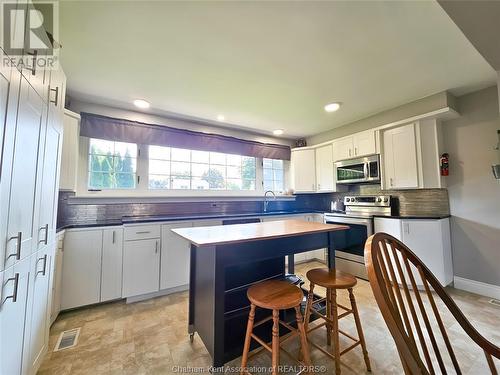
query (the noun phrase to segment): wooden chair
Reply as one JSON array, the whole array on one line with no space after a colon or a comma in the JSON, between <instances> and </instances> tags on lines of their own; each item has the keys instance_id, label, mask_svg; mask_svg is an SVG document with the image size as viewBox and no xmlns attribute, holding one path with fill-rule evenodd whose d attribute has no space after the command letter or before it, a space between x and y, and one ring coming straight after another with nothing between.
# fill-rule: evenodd
<instances>
[{"instance_id":1,"label":"wooden chair","mask_svg":"<svg viewBox=\"0 0 500 375\"><path fill-rule=\"evenodd\" d=\"M492 374L498 374L492 357L500 358L500 348L487 340L473 327L435 277L416 255L400 241L385 233L378 233L368 238L365 247L365 261L372 290L390 332L396 344L405 374L434 374L437 370L446 375L448 369L453 368L460 375L461 371L454 349L454 341L450 340L441 316L443 307L433 299L436 294L472 341L484 351L489 369ZM444 342L444 346L438 342Z\"/></svg>"}]
</instances>

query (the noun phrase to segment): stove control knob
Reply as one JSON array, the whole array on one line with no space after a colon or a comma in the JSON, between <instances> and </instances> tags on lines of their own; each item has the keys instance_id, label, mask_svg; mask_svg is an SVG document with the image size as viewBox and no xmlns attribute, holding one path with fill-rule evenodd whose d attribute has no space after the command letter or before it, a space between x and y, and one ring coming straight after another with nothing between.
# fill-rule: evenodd
<instances>
[{"instance_id":1,"label":"stove control knob","mask_svg":"<svg viewBox=\"0 0 500 375\"><path fill-rule=\"evenodd\" d=\"M346 202L350 202L350 198L346 198Z\"/></svg>"},{"instance_id":2,"label":"stove control knob","mask_svg":"<svg viewBox=\"0 0 500 375\"><path fill-rule=\"evenodd\" d=\"M382 198L378 197L377 200L377 202L382 202Z\"/></svg>"},{"instance_id":3,"label":"stove control knob","mask_svg":"<svg viewBox=\"0 0 500 375\"><path fill-rule=\"evenodd\" d=\"M388 197L384 197L383 201L386 202L388 202Z\"/></svg>"}]
</instances>

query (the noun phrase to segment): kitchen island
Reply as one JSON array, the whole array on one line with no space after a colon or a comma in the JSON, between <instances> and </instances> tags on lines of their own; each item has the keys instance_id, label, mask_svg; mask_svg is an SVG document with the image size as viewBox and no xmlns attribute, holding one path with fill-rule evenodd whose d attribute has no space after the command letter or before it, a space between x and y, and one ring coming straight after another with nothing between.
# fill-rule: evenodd
<instances>
[{"instance_id":1,"label":"kitchen island","mask_svg":"<svg viewBox=\"0 0 500 375\"><path fill-rule=\"evenodd\" d=\"M215 368L241 355L249 307L246 291L252 284L265 280L286 278L285 256L322 248L328 248L328 266L333 269L335 260L332 232L346 230L349 226L317 223L298 220L278 221L220 226L172 229L173 232L188 240L191 244L189 298L189 324L188 331L192 338L195 332L200 336L211 356ZM265 324L258 327L263 337L270 333L270 327ZM270 312L259 309L256 314L257 320L266 316Z\"/></svg>"}]
</instances>

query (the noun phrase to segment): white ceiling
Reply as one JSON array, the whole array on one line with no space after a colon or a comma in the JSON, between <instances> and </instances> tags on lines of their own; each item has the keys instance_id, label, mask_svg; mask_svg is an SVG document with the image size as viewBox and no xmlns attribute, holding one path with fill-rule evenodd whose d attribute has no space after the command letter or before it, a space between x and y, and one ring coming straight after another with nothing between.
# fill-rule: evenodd
<instances>
[{"instance_id":1,"label":"white ceiling","mask_svg":"<svg viewBox=\"0 0 500 375\"><path fill-rule=\"evenodd\" d=\"M288 137L310 136L402 104L448 89L459 95L494 84L497 75L435 1L402 1L254 2L88 1L65 1L60 4L60 37L63 47L61 53L62 63L68 77L69 94L77 98L127 108L135 97L151 101L153 113L175 113L214 121L222 113L229 125L266 133L281 127ZM344 102L337 113L325 113L322 106L333 101Z\"/></svg>"}]
</instances>

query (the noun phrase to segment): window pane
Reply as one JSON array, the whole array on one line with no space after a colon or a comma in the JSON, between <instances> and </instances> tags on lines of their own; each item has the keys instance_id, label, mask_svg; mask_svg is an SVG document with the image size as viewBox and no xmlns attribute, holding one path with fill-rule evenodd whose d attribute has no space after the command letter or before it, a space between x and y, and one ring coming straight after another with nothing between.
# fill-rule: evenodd
<instances>
[{"instance_id":1,"label":"window pane","mask_svg":"<svg viewBox=\"0 0 500 375\"><path fill-rule=\"evenodd\" d=\"M90 172L89 175L89 188L96 189L108 189L113 187L112 181L114 181L109 173Z\"/></svg>"},{"instance_id":2,"label":"window pane","mask_svg":"<svg viewBox=\"0 0 500 375\"><path fill-rule=\"evenodd\" d=\"M107 156L103 155L89 155L89 171L96 171L109 172L113 170L113 157L110 155Z\"/></svg>"},{"instance_id":3,"label":"window pane","mask_svg":"<svg viewBox=\"0 0 500 375\"><path fill-rule=\"evenodd\" d=\"M273 175L273 179L277 181L283 181L283 171L281 170L274 170Z\"/></svg>"},{"instance_id":4,"label":"window pane","mask_svg":"<svg viewBox=\"0 0 500 375\"><path fill-rule=\"evenodd\" d=\"M149 178L149 188L152 189L169 189L170 187L170 178L169 176L159 175L150 175Z\"/></svg>"},{"instance_id":5,"label":"window pane","mask_svg":"<svg viewBox=\"0 0 500 375\"><path fill-rule=\"evenodd\" d=\"M272 162L273 168L276 169L283 169L283 160L281 160L273 159Z\"/></svg>"},{"instance_id":6,"label":"window pane","mask_svg":"<svg viewBox=\"0 0 500 375\"><path fill-rule=\"evenodd\" d=\"M210 190L211 189L224 189L226 184L225 183L225 174L218 169L216 169L216 166L212 166L209 170L207 174L202 177L202 179L208 182ZM225 169L225 166L221 168Z\"/></svg>"},{"instance_id":7,"label":"window pane","mask_svg":"<svg viewBox=\"0 0 500 375\"><path fill-rule=\"evenodd\" d=\"M242 178L250 180L255 180L256 176L256 167L255 158L251 157L243 157L242 160Z\"/></svg>"},{"instance_id":8,"label":"window pane","mask_svg":"<svg viewBox=\"0 0 500 375\"><path fill-rule=\"evenodd\" d=\"M208 173L209 167L209 165L207 164L193 164L195 163L191 164L191 175L196 177L200 177Z\"/></svg>"},{"instance_id":9,"label":"window pane","mask_svg":"<svg viewBox=\"0 0 500 375\"><path fill-rule=\"evenodd\" d=\"M118 156L127 157L131 157L136 158L137 156L137 145L132 143L116 142L114 142L115 146L115 148L114 155Z\"/></svg>"},{"instance_id":10,"label":"window pane","mask_svg":"<svg viewBox=\"0 0 500 375\"><path fill-rule=\"evenodd\" d=\"M193 150L192 153L192 162L195 163L209 163L209 152L201 151L197 151Z\"/></svg>"},{"instance_id":11,"label":"window pane","mask_svg":"<svg viewBox=\"0 0 500 375\"><path fill-rule=\"evenodd\" d=\"M135 174L125 173L116 173L116 188L135 188Z\"/></svg>"},{"instance_id":12,"label":"window pane","mask_svg":"<svg viewBox=\"0 0 500 375\"><path fill-rule=\"evenodd\" d=\"M176 176L180 176L189 177L190 175L190 165L192 164L185 162L171 162L171 174Z\"/></svg>"},{"instance_id":13,"label":"window pane","mask_svg":"<svg viewBox=\"0 0 500 375\"><path fill-rule=\"evenodd\" d=\"M191 183L191 189L196 190L205 190L209 189L209 182L206 180L199 178L192 178Z\"/></svg>"},{"instance_id":14,"label":"window pane","mask_svg":"<svg viewBox=\"0 0 500 375\"><path fill-rule=\"evenodd\" d=\"M236 155L228 154L227 157L227 165L237 166L241 166L242 158L240 155Z\"/></svg>"},{"instance_id":15,"label":"window pane","mask_svg":"<svg viewBox=\"0 0 500 375\"><path fill-rule=\"evenodd\" d=\"M114 143L115 142L111 141L96 139L90 139L90 143L89 152L91 154L99 154L103 155L112 154L114 153Z\"/></svg>"},{"instance_id":16,"label":"window pane","mask_svg":"<svg viewBox=\"0 0 500 375\"><path fill-rule=\"evenodd\" d=\"M170 161L154 160L150 160L149 163L149 173L154 175L155 174L169 175L170 173Z\"/></svg>"},{"instance_id":17,"label":"window pane","mask_svg":"<svg viewBox=\"0 0 500 375\"><path fill-rule=\"evenodd\" d=\"M273 190L274 186L273 188L273 181L271 180L264 180L264 182L263 186L265 191L269 190Z\"/></svg>"},{"instance_id":18,"label":"window pane","mask_svg":"<svg viewBox=\"0 0 500 375\"><path fill-rule=\"evenodd\" d=\"M228 166L227 169L227 178L241 178L241 167L237 166Z\"/></svg>"},{"instance_id":19,"label":"window pane","mask_svg":"<svg viewBox=\"0 0 500 375\"><path fill-rule=\"evenodd\" d=\"M227 182L227 189L230 190L241 190L242 188L242 180L240 179L228 179Z\"/></svg>"},{"instance_id":20,"label":"window pane","mask_svg":"<svg viewBox=\"0 0 500 375\"><path fill-rule=\"evenodd\" d=\"M263 176L264 180L273 180L273 170L271 169L263 169Z\"/></svg>"},{"instance_id":21,"label":"window pane","mask_svg":"<svg viewBox=\"0 0 500 375\"><path fill-rule=\"evenodd\" d=\"M181 177L172 177L172 189L190 189L190 180L189 178Z\"/></svg>"},{"instance_id":22,"label":"window pane","mask_svg":"<svg viewBox=\"0 0 500 375\"><path fill-rule=\"evenodd\" d=\"M149 159L151 159L170 160L170 147L155 146L151 145L149 147Z\"/></svg>"},{"instance_id":23,"label":"window pane","mask_svg":"<svg viewBox=\"0 0 500 375\"><path fill-rule=\"evenodd\" d=\"M277 191L283 191L284 189L283 185L283 181L275 181L274 184L274 190Z\"/></svg>"},{"instance_id":24,"label":"window pane","mask_svg":"<svg viewBox=\"0 0 500 375\"><path fill-rule=\"evenodd\" d=\"M226 154L210 152L210 164L226 165Z\"/></svg>"},{"instance_id":25,"label":"window pane","mask_svg":"<svg viewBox=\"0 0 500 375\"><path fill-rule=\"evenodd\" d=\"M273 162L273 160L271 159L265 159L264 157L263 162L263 168L272 168Z\"/></svg>"},{"instance_id":26,"label":"window pane","mask_svg":"<svg viewBox=\"0 0 500 375\"><path fill-rule=\"evenodd\" d=\"M119 157L115 157L114 160L114 168L115 172L128 173L135 173L136 171L136 160L137 159L128 157L124 158Z\"/></svg>"},{"instance_id":27,"label":"window pane","mask_svg":"<svg viewBox=\"0 0 500 375\"><path fill-rule=\"evenodd\" d=\"M179 161L184 161L188 162L191 161L191 151L186 149L172 148L171 151L171 156L172 160Z\"/></svg>"},{"instance_id":28,"label":"window pane","mask_svg":"<svg viewBox=\"0 0 500 375\"><path fill-rule=\"evenodd\" d=\"M242 189L245 190L255 190L255 180L242 180Z\"/></svg>"}]
</instances>

